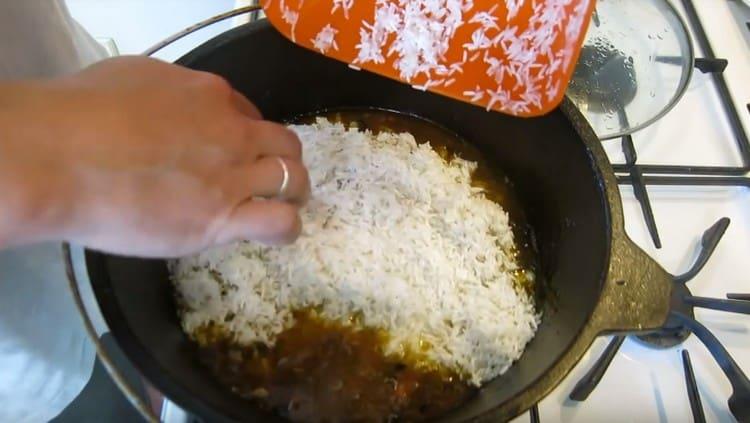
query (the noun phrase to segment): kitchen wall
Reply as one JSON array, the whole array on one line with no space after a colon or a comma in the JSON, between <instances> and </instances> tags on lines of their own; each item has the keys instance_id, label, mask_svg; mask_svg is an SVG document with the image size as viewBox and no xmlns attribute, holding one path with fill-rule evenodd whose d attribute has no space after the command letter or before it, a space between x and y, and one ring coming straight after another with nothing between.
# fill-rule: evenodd
<instances>
[{"instance_id":1,"label":"kitchen wall","mask_svg":"<svg viewBox=\"0 0 750 423\"><path fill-rule=\"evenodd\" d=\"M235 0L66 0L72 15L95 37L113 39L121 54L137 54L174 33L204 19L235 8ZM200 43L228 29L233 22L229 20L203 30L180 41L159 53L157 57L172 61Z\"/></svg>"}]
</instances>

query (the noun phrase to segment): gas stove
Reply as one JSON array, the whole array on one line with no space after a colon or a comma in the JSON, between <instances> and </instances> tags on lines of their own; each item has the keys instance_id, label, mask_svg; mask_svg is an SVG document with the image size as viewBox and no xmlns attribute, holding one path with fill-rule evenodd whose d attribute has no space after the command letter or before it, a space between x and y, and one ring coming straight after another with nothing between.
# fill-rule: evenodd
<instances>
[{"instance_id":1,"label":"gas stove","mask_svg":"<svg viewBox=\"0 0 750 423\"><path fill-rule=\"evenodd\" d=\"M750 384L743 373L750 374L750 271L750 142L750 78L750 9L740 0L672 0L690 30L696 54L695 70L686 93L671 111L655 123L629 136L602 142L615 169L620 184L627 234L676 278L674 308L699 324L674 316L660 335L645 337L600 337L564 382L529 412L516 418L513 422L604 421L614 422L641 421L681 422L692 421L750 421ZM191 418L174 404L165 399L161 417L164 422L188 422ZM80 249L73 251L75 270L85 300L90 294ZM86 305L100 333L106 330L95 303L89 300ZM728 402L735 392L731 408Z\"/></svg>"},{"instance_id":2,"label":"gas stove","mask_svg":"<svg viewBox=\"0 0 750 423\"><path fill-rule=\"evenodd\" d=\"M628 236L676 277L673 309L695 318L699 326L672 317L663 331L653 336L601 337L563 383L527 414L513 421L652 421L673 422L696 421L750 421L750 384L742 369L750 375L750 278L746 269L750 250L750 146L747 133L750 128L750 79L750 50L746 41L750 39L750 10L739 1L680 0L672 2L688 24L697 54L696 69L686 94L672 111L655 123L630 136L603 142L619 181Z\"/></svg>"}]
</instances>

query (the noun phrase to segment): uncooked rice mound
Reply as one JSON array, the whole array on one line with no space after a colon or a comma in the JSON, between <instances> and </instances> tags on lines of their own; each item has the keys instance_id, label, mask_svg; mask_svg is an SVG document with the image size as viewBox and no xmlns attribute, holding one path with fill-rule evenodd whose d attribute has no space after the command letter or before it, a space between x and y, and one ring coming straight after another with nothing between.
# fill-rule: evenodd
<instances>
[{"instance_id":1,"label":"uncooked rice mound","mask_svg":"<svg viewBox=\"0 0 750 423\"><path fill-rule=\"evenodd\" d=\"M470 183L476 163L456 158L446 161L427 144L418 144L410 134L381 133L377 135L319 119L315 124L290 126L302 139L304 159L309 169L313 196L302 212L304 231L295 244L281 247L268 247L244 241L170 263L181 304L183 328L190 334L207 325L219 325L245 346L259 342L272 346L277 335L294 324L293 311L315 308L321 317L348 324L357 315L356 324L384 330L388 335L386 354L419 351L428 361L461 374L475 386L505 372L535 333L540 318L529 295L514 284L513 273L518 267L512 254L514 243L507 213Z\"/></svg>"}]
</instances>

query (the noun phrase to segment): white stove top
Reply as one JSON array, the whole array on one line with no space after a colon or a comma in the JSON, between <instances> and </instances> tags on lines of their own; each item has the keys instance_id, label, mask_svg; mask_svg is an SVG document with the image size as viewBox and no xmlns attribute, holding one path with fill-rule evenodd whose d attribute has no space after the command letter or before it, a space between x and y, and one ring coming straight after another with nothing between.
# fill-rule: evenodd
<instances>
[{"instance_id":1,"label":"white stove top","mask_svg":"<svg viewBox=\"0 0 750 423\"><path fill-rule=\"evenodd\" d=\"M572 388L597 359L609 341L608 337L599 338L566 380L538 405L541 422L596 421L620 422L639 421L683 422L692 421L680 351L686 348L690 353L707 421L734 422L726 402L731 392L730 384L708 351L694 335L681 346L664 350L652 349L628 337L598 386L584 403L567 400ZM629 186L621 186L627 232L634 241L672 273L681 273L691 265L696 256L702 232L722 217L730 217L731 224L708 264L688 286L694 295L722 298L729 292L750 293L750 191L746 188L716 187L669 187L649 186L648 191L662 243L662 249L656 249L647 230L640 206ZM742 166L742 161L710 75L695 72L687 93L676 107L660 121L633 136L639 164L660 164ZM746 104L750 99L750 53L745 39L747 28L741 27L731 13L729 2L714 0L693 0L716 55L730 61L724 74L747 133L750 133L750 114ZM746 373L750 375L750 316L696 309L696 318L712 331ZM619 140L603 142L611 160L616 163L624 163ZM186 415L169 403L165 410L164 421L177 422L186 421ZM527 413L514 420L518 422L530 421ZM731 8L736 9L741 2L736 0ZM680 1L672 1L681 12ZM696 56L701 57L700 49L696 45Z\"/></svg>"}]
</instances>

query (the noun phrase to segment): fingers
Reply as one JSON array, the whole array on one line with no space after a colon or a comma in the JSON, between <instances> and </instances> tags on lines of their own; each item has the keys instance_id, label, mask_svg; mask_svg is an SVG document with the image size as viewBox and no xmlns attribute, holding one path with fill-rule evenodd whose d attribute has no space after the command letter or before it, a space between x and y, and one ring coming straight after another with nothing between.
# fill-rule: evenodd
<instances>
[{"instance_id":1,"label":"fingers","mask_svg":"<svg viewBox=\"0 0 750 423\"><path fill-rule=\"evenodd\" d=\"M252 185L251 195L262 197L274 197L300 204L304 204L309 197L310 191L310 184L307 170L300 161L280 158L286 166L288 178L284 192L280 192L284 179L284 170L280 162L278 157L266 157L257 161L249 170L247 177Z\"/></svg>"},{"instance_id":2,"label":"fingers","mask_svg":"<svg viewBox=\"0 0 750 423\"><path fill-rule=\"evenodd\" d=\"M261 114L255 105L250 102L244 95L234 89L228 80L221 76L210 72L200 71L196 71L190 70L191 74L197 79L202 85L218 95L223 99L225 95L229 95L232 103L237 110L242 114L254 120L261 119ZM194 76L200 76L197 78Z\"/></svg>"},{"instance_id":3,"label":"fingers","mask_svg":"<svg viewBox=\"0 0 750 423\"><path fill-rule=\"evenodd\" d=\"M263 118L258 108L243 95L237 91L233 91L232 100L237 109L244 115L254 120L259 120Z\"/></svg>"},{"instance_id":4,"label":"fingers","mask_svg":"<svg viewBox=\"0 0 750 423\"><path fill-rule=\"evenodd\" d=\"M299 139L295 133L283 125L263 120L253 120L247 125L246 136L248 143L252 144L256 152L259 157L270 156L280 156L293 159L300 159L302 155L302 147Z\"/></svg>"},{"instance_id":5,"label":"fingers","mask_svg":"<svg viewBox=\"0 0 750 423\"><path fill-rule=\"evenodd\" d=\"M241 204L235 209L217 235L217 243L221 244L241 240L252 240L271 245L278 245L290 243L298 237L301 230L302 225L297 208L293 205L285 202L273 200L250 200Z\"/></svg>"},{"instance_id":6,"label":"fingers","mask_svg":"<svg viewBox=\"0 0 750 423\"><path fill-rule=\"evenodd\" d=\"M231 171L227 176L239 197L246 198L256 197L273 198L293 203L298 206L306 203L310 194L310 184L308 172L303 163L298 160L273 156L259 159L248 166L243 166ZM280 193L284 180L284 169L279 160L283 160L287 170L287 183L284 190Z\"/></svg>"}]
</instances>

